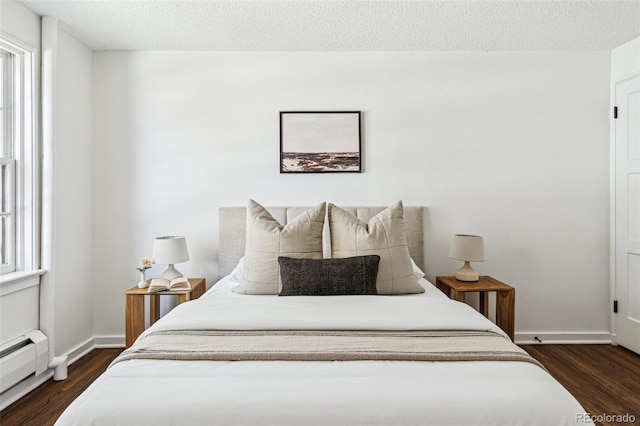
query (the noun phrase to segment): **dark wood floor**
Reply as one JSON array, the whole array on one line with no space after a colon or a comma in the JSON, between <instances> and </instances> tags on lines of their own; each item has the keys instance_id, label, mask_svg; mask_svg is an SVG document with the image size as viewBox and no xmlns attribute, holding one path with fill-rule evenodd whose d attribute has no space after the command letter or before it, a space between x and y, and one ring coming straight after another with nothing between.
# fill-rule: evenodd
<instances>
[{"instance_id":1,"label":"dark wood floor","mask_svg":"<svg viewBox=\"0 0 640 426\"><path fill-rule=\"evenodd\" d=\"M606 345L537 345L524 347L531 355L543 363L551 374L571 392L590 415L623 415L627 413L634 415L636 420L635 424L640 424L640 356L621 347ZM69 367L69 379L59 382L49 381L38 388L0 413L0 422L1 426L18 425L52 425L68 405L105 370L108 364L120 353L122 349L96 349ZM601 422L605 425L625 423Z\"/></svg>"},{"instance_id":2,"label":"dark wood floor","mask_svg":"<svg viewBox=\"0 0 640 426\"><path fill-rule=\"evenodd\" d=\"M634 423L620 423L604 421L598 424L611 425L629 424L640 425L640 356L620 346L602 345L528 345L522 347L535 358L545 365L547 369L581 404L586 412L594 416L631 414L636 418Z\"/></svg>"}]
</instances>

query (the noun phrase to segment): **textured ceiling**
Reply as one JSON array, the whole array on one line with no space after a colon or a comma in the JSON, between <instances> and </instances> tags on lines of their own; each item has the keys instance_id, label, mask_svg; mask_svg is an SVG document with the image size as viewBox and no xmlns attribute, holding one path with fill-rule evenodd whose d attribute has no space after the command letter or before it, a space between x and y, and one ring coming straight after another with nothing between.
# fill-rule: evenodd
<instances>
[{"instance_id":1,"label":"textured ceiling","mask_svg":"<svg viewBox=\"0 0 640 426\"><path fill-rule=\"evenodd\" d=\"M57 18L62 29L95 50L201 50L224 51L355 51L556 50L609 50L640 35L640 1L593 1L589 0L559 1L353 1L234 1L156 0L17 0L38 14Z\"/></svg>"}]
</instances>

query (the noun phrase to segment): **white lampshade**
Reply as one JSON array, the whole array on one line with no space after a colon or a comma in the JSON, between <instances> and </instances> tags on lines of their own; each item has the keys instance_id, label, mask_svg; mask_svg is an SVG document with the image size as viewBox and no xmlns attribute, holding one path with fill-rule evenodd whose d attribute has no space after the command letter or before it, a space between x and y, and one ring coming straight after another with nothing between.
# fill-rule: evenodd
<instances>
[{"instance_id":1,"label":"white lampshade","mask_svg":"<svg viewBox=\"0 0 640 426\"><path fill-rule=\"evenodd\" d=\"M477 262L486 260L485 254L483 237L475 235L456 234L453 238L449 254L449 258L466 261L472 261Z\"/></svg>"},{"instance_id":2,"label":"white lampshade","mask_svg":"<svg viewBox=\"0 0 640 426\"><path fill-rule=\"evenodd\" d=\"M464 265L456 272L456 278L461 281L479 281L479 274L470 266L470 262L477 262L486 260L485 254L483 237L475 235L455 234L452 240L449 256L450 258L465 261Z\"/></svg>"},{"instance_id":3,"label":"white lampshade","mask_svg":"<svg viewBox=\"0 0 640 426\"><path fill-rule=\"evenodd\" d=\"M182 274L174 268L174 264L188 261L189 257L186 238L182 236L162 236L154 239L152 262L156 264L164 264L168 265L167 270L163 273L161 277L170 280L183 276Z\"/></svg>"}]
</instances>

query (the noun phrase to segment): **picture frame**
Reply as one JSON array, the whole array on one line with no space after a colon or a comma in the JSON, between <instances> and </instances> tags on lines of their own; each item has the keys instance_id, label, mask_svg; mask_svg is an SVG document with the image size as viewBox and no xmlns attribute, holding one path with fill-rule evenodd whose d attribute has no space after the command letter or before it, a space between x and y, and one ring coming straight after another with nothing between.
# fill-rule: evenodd
<instances>
[{"instance_id":1,"label":"picture frame","mask_svg":"<svg viewBox=\"0 0 640 426\"><path fill-rule=\"evenodd\" d=\"M361 147L361 111L280 111L280 173L358 173L362 172Z\"/></svg>"}]
</instances>

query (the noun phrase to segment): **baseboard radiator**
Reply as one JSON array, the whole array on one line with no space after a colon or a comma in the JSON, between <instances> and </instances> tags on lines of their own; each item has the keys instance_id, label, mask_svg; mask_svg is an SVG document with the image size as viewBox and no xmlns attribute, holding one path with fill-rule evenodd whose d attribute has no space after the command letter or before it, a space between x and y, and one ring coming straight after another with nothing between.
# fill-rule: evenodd
<instances>
[{"instance_id":1,"label":"baseboard radiator","mask_svg":"<svg viewBox=\"0 0 640 426\"><path fill-rule=\"evenodd\" d=\"M0 346L0 393L4 392L26 378L32 375L38 375L46 371L48 367L48 344L47 337L39 330L34 330Z\"/></svg>"}]
</instances>

